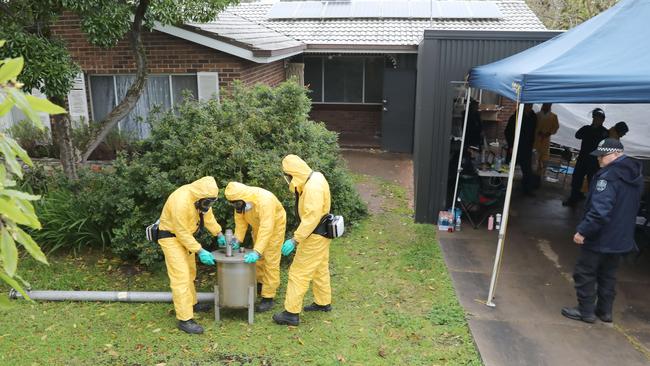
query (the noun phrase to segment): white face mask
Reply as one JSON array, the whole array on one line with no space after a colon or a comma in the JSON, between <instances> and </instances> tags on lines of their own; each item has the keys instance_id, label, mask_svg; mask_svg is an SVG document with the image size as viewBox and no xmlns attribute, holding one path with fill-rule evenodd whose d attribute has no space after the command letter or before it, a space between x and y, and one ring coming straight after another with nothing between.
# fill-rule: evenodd
<instances>
[{"instance_id":1,"label":"white face mask","mask_svg":"<svg viewBox=\"0 0 650 366\"><path fill-rule=\"evenodd\" d=\"M250 211L253 207L253 204L249 202L246 202L244 210L246 212Z\"/></svg>"}]
</instances>

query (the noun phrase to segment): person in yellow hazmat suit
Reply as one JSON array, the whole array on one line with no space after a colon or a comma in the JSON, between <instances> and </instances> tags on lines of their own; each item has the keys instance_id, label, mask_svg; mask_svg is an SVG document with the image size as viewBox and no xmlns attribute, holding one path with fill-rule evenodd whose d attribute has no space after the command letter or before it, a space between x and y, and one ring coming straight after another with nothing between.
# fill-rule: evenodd
<instances>
[{"instance_id":1,"label":"person in yellow hazmat suit","mask_svg":"<svg viewBox=\"0 0 650 366\"><path fill-rule=\"evenodd\" d=\"M225 197L235 209L234 217L235 221L235 235L234 239L240 243L244 240L249 224L251 228L254 247L254 251L246 254L244 259L245 263L256 263L256 270L258 290L261 284L261 300L256 308L256 312L264 312L270 310L274 304L274 298L280 283L280 271L281 247L285 238L286 213L282 205L273 193L261 188L248 186L238 182L229 182L225 190Z\"/></svg>"},{"instance_id":2,"label":"person in yellow hazmat suit","mask_svg":"<svg viewBox=\"0 0 650 366\"><path fill-rule=\"evenodd\" d=\"M214 258L210 252L204 249L193 236L204 225L216 239L219 246L225 246L225 239L220 226L213 215L212 208L218 197L218 187L214 177L206 176L189 184L179 187L168 198L163 208L159 226L158 242L163 251L171 288L173 301L179 329L191 334L203 334L203 328L193 320L193 311L205 311L210 310L210 305L198 304L194 281L196 277L196 267L195 254L199 255L199 259L203 264L215 265Z\"/></svg>"},{"instance_id":3,"label":"person in yellow hazmat suit","mask_svg":"<svg viewBox=\"0 0 650 366\"><path fill-rule=\"evenodd\" d=\"M331 201L329 185L322 173L313 171L299 156L289 155L282 160L282 168L290 190L296 197L296 212L300 223L292 238L285 241L282 247L282 255L287 256L297 247L296 253L289 270L289 277L284 307L284 311L273 315L273 319L276 323L297 326L299 322L299 314L302 310L309 311L331 311L331 291L329 265L329 250L331 240L313 232L318 230L323 217L329 213ZM312 280L312 289L315 302L303 309L303 299Z\"/></svg>"},{"instance_id":4,"label":"person in yellow hazmat suit","mask_svg":"<svg viewBox=\"0 0 650 366\"><path fill-rule=\"evenodd\" d=\"M539 113L537 113L537 122L535 135L534 148L537 152L537 175L543 178L545 174L548 162L550 158L550 146L551 136L558 132L559 126L558 116L551 111L552 103L544 103L541 108Z\"/></svg>"}]
</instances>

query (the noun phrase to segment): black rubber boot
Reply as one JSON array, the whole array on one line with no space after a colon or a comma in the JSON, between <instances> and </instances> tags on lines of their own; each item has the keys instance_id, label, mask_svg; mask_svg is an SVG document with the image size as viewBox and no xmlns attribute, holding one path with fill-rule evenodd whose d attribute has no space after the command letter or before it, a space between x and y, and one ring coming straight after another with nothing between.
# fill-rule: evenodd
<instances>
[{"instance_id":1,"label":"black rubber boot","mask_svg":"<svg viewBox=\"0 0 650 366\"><path fill-rule=\"evenodd\" d=\"M179 319L178 325L178 329L179 329L189 334L202 334L204 331L203 327L196 323L193 319L190 319L186 321L180 321Z\"/></svg>"},{"instance_id":2,"label":"black rubber boot","mask_svg":"<svg viewBox=\"0 0 650 366\"><path fill-rule=\"evenodd\" d=\"M611 313L601 312L597 310L595 314L602 322L611 323L613 322L612 314Z\"/></svg>"},{"instance_id":3,"label":"black rubber boot","mask_svg":"<svg viewBox=\"0 0 650 366\"><path fill-rule=\"evenodd\" d=\"M299 324L299 314L296 314L285 311L282 312L274 314L272 318L273 318L274 322L280 325L285 325L298 326Z\"/></svg>"},{"instance_id":4,"label":"black rubber boot","mask_svg":"<svg viewBox=\"0 0 650 366\"><path fill-rule=\"evenodd\" d=\"M212 304L208 303L198 303L193 306L193 311L196 312L207 312L211 310L212 308Z\"/></svg>"},{"instance_id":5,"label":"black rubber boot","mask_svg":"<svg viewBox=\"0 0 650 366\"><path fill-rule=\"evenodd\" d=\"M561 312L563 316L575 320L579 320L588 323L593 323L597 320L596 319L595 315L591 314L592 315L582 314L581 312L577 307L571 308L567 307L563 307Z\"/></svg>"},{"instance_id":6,"label":"black rubber boot","mask_svg":"<svg viewBox=\"0 0 650 366\"><path fill-rule=\"evenodd\" d=\"M313 304L304 307L304 311L308 311L308 312L312 311L316 311L329 312L332 310L331 304L323 305L319 305L315 303L311 303Z\"/></svg>"},{"instance_id":7,"label":"black rubber boot","mask_svg":"<svg viewBox=\"0 0 650 366\"><path fill-rule=\"evenodd\" d=\"M255 311L259 313L269 311L274 305L274 299L272 298L262 298L259 304L257 306Z\"/></svg>"}]
</instances>

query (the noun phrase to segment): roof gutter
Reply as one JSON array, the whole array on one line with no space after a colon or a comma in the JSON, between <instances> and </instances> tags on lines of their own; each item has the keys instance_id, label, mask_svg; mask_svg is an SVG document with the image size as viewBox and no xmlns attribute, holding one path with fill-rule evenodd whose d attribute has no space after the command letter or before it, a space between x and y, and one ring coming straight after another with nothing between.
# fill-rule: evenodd
<instances>
[{"instance_id":1,"label":"roof gutter","mask_svg":"<svg viewBox=\"0 0 650 366\"><path fill-rule=\"evenodd\" d=\"M382 45L344 44L336 45L338 44L308 44L304 52L305 53L346 53L350 54L369 53L385 54L394 53L408 53L417 54L418 50L418 45Z\"/></svg>"},{"instance_id":2,"label":"roof gutter","mask_svg":"<svg viewBox=\"0 0 650 366\"><path fill-rule=\"evenodd\" d=\"M263 64L270 63L280 60L302 53L304 47L294 47L287 49L287 51L280 54L274 51L269 53L264 50L260 50L264 56L259 56L258 52L217 39L193 31L178 27L169 25L164 25L156 23L153 29L176 37L220 51L230 54L234 56L258 63Z\"/></svg>"}]
</instances>

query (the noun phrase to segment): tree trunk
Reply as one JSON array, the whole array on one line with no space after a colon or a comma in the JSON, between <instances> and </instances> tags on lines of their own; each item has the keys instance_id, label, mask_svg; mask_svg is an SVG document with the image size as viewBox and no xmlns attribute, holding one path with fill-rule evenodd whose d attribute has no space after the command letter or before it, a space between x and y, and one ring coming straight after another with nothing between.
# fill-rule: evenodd
<instances>
[{"instance_id":1,"label":"tree trunk","mask_svg":"<svg viewBox=\"0 0 650 366\"><path fill-rule=\"evenodd\" d=\"M129 35L130 41L130 46L135 58L137 70L135 80L128 90L125 97L100 123L101 128L98 131L92 138L86 150L82 155L82 161L85 162L96 148L97 148L110 132L136 105L144 89L148 73L146 55L141 35L144 16L149 5L149 0L141 0L138 5Z\"/></svg>"},{"instance_id":2,"label":"tree trunk","mask_svg":"<svg viewBox=\"0 0 650 366\"><path fill-rule=\"evenodd\" d=\"M69 179L74 180L78 179L76 162L77 160L72 140L72 133L71 122L68 114L60 114L51 117L51 123L53 140L58 144L60 159L64 173ZM54 97L50 100L57 105L65 105L65 99Z\"/></svg>"}]
</instances>

